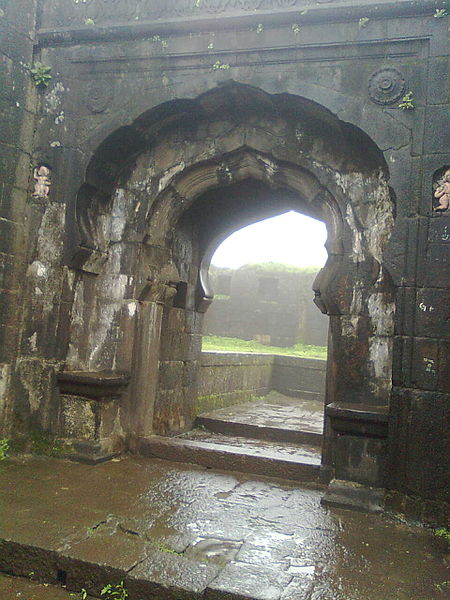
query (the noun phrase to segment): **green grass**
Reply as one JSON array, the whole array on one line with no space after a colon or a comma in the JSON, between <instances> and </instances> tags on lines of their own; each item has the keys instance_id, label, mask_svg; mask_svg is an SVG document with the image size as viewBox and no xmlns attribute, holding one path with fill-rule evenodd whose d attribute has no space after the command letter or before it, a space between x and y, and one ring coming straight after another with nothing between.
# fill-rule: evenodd
<instances>
[{"instance_id":1,"label":"green grass","mask_svg":"<svg viewBox=\"0 0 450 600\"><path fill-rule=\"evenodd\" d=\"M301 267L289 264L273 262L268 262L264 263L249 263L242 266L237 270L254 270L260 272L276 272L310 274L314 274L319 272L322 267L320 266L309 266Z\"/></svg>"},{"instance_id":2,"label":"green grass","mask_svg":"<svg viewBox=\"0 0 450 600\"><path fill-rule=\"evenodd\" d=\"M321 346L306 345L301 343L296 344L291 347L283 347L267 346L254 341L248 341L236 338L213 336L203 336L202 351L221 351L237 353L237 352L273 354L294 356L306 358L323 359L327 359L327 347Z\"/></svg>"}]
</instances>

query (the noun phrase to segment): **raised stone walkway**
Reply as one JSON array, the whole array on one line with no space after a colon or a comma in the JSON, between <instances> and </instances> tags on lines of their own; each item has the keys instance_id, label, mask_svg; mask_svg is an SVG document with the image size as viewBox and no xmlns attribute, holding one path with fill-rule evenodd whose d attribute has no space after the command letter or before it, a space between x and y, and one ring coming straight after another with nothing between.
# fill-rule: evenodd
<instances>
[{"instance_id":1,"label":"raised stone walkway","mask_svg":"<svg viewBox=\"0 0 450 600\"><path fill-rule=\"evenodd\" d=\"M0 571L35 577L50 584L64 583L70 591L85 588L96 596L103 585L124 580L131 600L240 600L247 598L262 600L429 600L446 597L434 586L448 580L442 555L431 532L394 521L382 516L321 507L321 490L302 487L295 483L235 473L216 472L202 467L153 459L127 457L119 460L92 466L51 458L8 459L0 465ZM66 598L61 595L45 596L45 589L40 587L28 596L37 600L53 600ZM13 595L1 594L2 600L18 597L13 586L3 580L0 586L9 584Z\"/></svg>"}]
</instances>

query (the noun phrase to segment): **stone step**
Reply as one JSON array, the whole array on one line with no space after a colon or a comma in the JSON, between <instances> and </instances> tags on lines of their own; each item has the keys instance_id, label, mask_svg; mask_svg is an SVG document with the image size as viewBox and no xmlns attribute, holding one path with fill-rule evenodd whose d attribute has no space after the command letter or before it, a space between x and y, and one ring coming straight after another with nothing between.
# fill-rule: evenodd
<instances>
[{"instance_id":1,"label":"stone step","mask_svg":"<svg viewBox=\"0 0 450 600\"><path fill-rule=\"evenodd\" d=\"M232 421L227 419L209 415L199 415L195 420L194 427L202 427L212 432L226 435L243 437L247 438L277 442L297 444L306 444L320 448L322 444L322 433L306 429L292 429L281 425L273 426L256 423Z\"/></svg>"},{"instance_id":2,"label":"stone step","mask_svg":"<svg viewBox=\"0 0 450 600\"><path fill-rule=\"evenodd\" d=\"M140 439L138 445L138 453L143 456L199 465L221 470L249 473L270 477L280 478L304 482L318 482L321 459L321 450L314 446L303 444L291 444L287 443L228 436L197 430L192 431L179 437L150 436Z\"/></svg>"}]
</instances>

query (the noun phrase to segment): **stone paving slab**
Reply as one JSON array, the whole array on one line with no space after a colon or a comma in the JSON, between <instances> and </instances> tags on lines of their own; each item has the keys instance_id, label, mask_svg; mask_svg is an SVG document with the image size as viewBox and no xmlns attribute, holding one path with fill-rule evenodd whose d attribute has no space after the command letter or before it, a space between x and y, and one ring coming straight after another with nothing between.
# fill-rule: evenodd
<instances>
[{"instance_id":1,"label":"stone paving slab","mask_svg":"<svg viewBox=\"0 0 450 600\"><path fill-rule=\"evenodd\" d=\"M390 520L386 517L322 507L320 490L300 488L292 482L266 479L238 473L215 472L204 468L159 460L127 457L92 467L59 459L39 458L9 460L0 464L0 570L25 577L31 573L50 584L65 583L70 590L86 589L97 597L103 585L124 580L130 593L129 600L244 600L438 600L444 597L433 585L449 580L442 554L429 531ZM35 600L60 600L38 595Z\"/></svg>"},{"instance_id":2,"label":"stone paving slab","mask_svg":"<svg viewBox=\"0 0 450 600\"><path fill-rule=\"evenodd\" d=\"M272 391L264 399L253 402L238 404L199 415L196 420L196 424L218 433L295 443L312 443L321 444L324 419L324 402L308 398L294 398Z\"/></svg>"}]
</instances>

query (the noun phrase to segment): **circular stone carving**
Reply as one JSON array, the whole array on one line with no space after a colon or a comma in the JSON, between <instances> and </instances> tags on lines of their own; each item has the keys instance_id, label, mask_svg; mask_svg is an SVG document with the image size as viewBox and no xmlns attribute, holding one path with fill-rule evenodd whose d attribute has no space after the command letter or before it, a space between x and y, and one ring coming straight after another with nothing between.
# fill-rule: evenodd
<instances>
[{"instance_id":1,"label":"circular stone carving","mask_svg":"<svg viewBox=\"0 0 450 600\"><path fill-rule=\"evenodd\" d=\"M91 112L96 114L104 112L110 104L113 94L109 84L96 82L90 84L87 91L86 100L86 106Z\"/></svg>"},{"instance_id":2,"label":"circular stone carving","mask_svg":"<svg viewBox=\"0 0 450 600\"><path fill-rule=\"evenodd\" d=\"M369 80L368 90L371 100L376 103L382 105L387 105L395 103L403 97L406 87L405 81L401 73L395 68L390 67L381 69L372 74Z\"/></svg>"}]
</instances>

